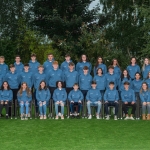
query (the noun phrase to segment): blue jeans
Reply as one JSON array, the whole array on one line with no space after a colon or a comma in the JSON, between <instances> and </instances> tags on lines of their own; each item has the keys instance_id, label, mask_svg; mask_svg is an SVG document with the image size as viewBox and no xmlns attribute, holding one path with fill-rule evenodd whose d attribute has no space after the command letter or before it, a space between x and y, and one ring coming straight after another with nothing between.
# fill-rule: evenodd
<instances>
[{"instance_id":1,"label":"blue jeans","mask_svg":"<svg viewBox=\"0 0 150 150\"><path fill-rule=\"evenodd\" d=\"M56 101L55 103L55 107L56 117L58 114L58 106L61 106L61 113L63 116L64 112L64 107L65 103L63 101L60 105L60 102L59 105Z\"/></svg>"},{"instance_id":2,"label":"blue jeans","mask_svg":"<svg viewBox=\"0 0 150 150\"><path fill-rule=\"evenodd\" d=\"M20 113L23 114L24 114L24 107L25 107L25 111L26 113L25 114L28 114L29 110L29 102L28 101L26 102L22 102L24 101L20 102Z\"/></svg>"},{"instance_id":3,"label":"blue jeans","mask_svg":"<svg viewBox=\"0 0 150 150\"><path fill-rule=\"evenodd\" d=\"M39 107L40 115L46 115L47 102L45 101L41 101L39 102L38 103Z\"/></svg>"},{"instance_id":4,"label":"blue jeans","mask_svg":"<svg viewBox=\"0 0 150 150\"><path fill-rule=\"evenodd\" d=\"M77 105L78 107L78 113L80 113L81 108L82 104L77 102L73 102L75 103L70 103L70 107L71 113L74 113L74 106Z\"/></svg>"},{"instance_id":5,"label":"blue jeans","mask_svg":"<svg viewBox=\"0 0 150 150\"><path fill-rule=\"evenodd\" d=\"M100 112L101 106L101 102L100 101L94 102L89 101L91 102L89 102L88 100L87 104L88 114L91 115L91 106L97 106L97 114L101 113Z\"/></svg>"},{"instance_id":6,"label":"blue jeans","mask_svg":"<svg viewBox=\"0 0 150 150\"><path fill-rule=\"evenodd\" d=\"M109 102L105 103L105 107L106 115L110 114L108 112L108 107L110 106L114 106L115 108L115 115L119 114L118 113L118 109L119 105L117 102L111 101L107 101Z\"/></svg>"}]
</instances>

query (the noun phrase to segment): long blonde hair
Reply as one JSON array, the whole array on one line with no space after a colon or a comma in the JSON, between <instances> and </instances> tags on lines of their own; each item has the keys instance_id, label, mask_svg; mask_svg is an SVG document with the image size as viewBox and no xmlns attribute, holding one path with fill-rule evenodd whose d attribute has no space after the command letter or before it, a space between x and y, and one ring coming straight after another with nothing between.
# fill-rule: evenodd
<instances>
[{"instance_id":1,"label":"long blonde hair","mask_svg":"<svg viewBox=\"0 0 150 150\"><path fill-rule=\"evenodd\" d=\"M26 91L28 96L31 96L31 91L29 87L28 87L26 82L23 82L21 85L21 87L19 91L18 92L21 96L22 94L23 89L22 86L24 84L26 84L27 88L26 86Z\"/></svg>"},{"instance_id":2,"label":"long blonde hair","mask_svg":"<svg viewBox=\"0 0 150 150\"><path fill-rule=\"evenodd\" d=\"M145 63L143 63L142 70L145 71L145 65L146 67ZM150 63L150 59L148 57L144 58L144 62L146 58L147 60L148 58L149 65Z\"/></svg>"}]
</instances>

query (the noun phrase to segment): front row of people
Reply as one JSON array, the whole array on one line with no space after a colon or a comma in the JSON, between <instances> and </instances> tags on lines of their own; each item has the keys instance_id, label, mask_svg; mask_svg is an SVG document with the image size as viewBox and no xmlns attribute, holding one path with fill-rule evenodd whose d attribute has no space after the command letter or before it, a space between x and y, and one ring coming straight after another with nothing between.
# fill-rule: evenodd
<instances>
[{"instance_id":1,"label":"front row of people","mask_svg":"<svg viewBox=\"0 0 150 150\"><path fill-rule=\"evenodd\" d=\"M114 82L110 82L109 84L109 88L105 91L104 95L101 95L101 93L96 87L96 82L92 80L91 87L91 88L87 93L85 98L88 112L88 119L92 118L91 110L91 106L95 106L97 107L96 116L97 119L100 119L99 115L101 110L102 102L104 102L104 108L106 115L106 120L110 120L108 110L109 106L111 106L115 107L115 111L114 120L117 120L117 117L119 105L119 97L121 98L122 102L122 110L125 114L125 120L129 119L134 120L133 115L135 114L136 108L139 109L140 102L135 101L135 92L131 89L130 88L130 83L128 82L124 82L124 89L120 94L114 87ZM17 97L20 108L21 120L27 120L30 107L30 103L32 99L32 95L31 90L27 85L25 82L23 82L19 91L18 92ZM47 86L45 81L41 81L39 87L36 91L36 97L39 108L40 115L40 119L46 119L46 110L48 104L49 106L49 101L51 97L51 94ZM85 103L84 98L82 91L79 90L79 86L76 82L73 87L73 90L68 94L68 98L70 106L70 116L74 118L74 107L76 104L77 108L77 118L80 118L80 113L84 103ZM56 86L57 84L57 89L55 89L52 98L54 103L56 116L55 119L58 119L58 107L61 106L61 119L64 119L64 105L66 104L67 98L67 94L65 88L63 88L63 82L61 81L57 81ZM7 119L10 113L8 108L12 105L12 102L13 94L7 82L5 80L2 85L2 87L0 91L0 117L2 112L3 107L5 108L6 112L6 117ZM147 82L143 82L141 90L139 95L141 100L142 110L142 116L143 120L150 120L150 92L148 88ZM130 116L128 114L128 107L131 107L132 109ZM147 118L146 116L147 113Z\"/></svg>"}]
</instances>

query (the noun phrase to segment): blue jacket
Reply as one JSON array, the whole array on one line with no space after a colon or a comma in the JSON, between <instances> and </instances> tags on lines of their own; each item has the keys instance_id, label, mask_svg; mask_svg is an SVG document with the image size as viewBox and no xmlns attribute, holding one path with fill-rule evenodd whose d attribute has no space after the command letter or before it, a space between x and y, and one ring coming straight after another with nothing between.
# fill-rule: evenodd
<instances>
[{"instance_id":1,"label":"blue jacket","mask_svg":"<svg viewBox=\"0 0 150 150\"><path fill-rule=\"evenodd\" d=\"M135 75L137 72L140 73L140 68L137 64L134 66L130 66L132 65L127 66L127 70L131 78L131 79L135 79Z\"/></svg>"},{"instance_id":2,"label":"blue jacket","mask_svg":"<svg viewBox=\"0 0 150 150\"><path fill-rule=\"evenodd\" d=\"M149 78L144 81L148 84L148 88L150 88L150 78Z\"/></svg>"},{"instance_id":3,"label":"blue jacket","mask_svg":"<svg viewBox=\"0 0 150 150\"><path fill-rule=\"evenodd\" d=\"M48 85L52 87L56 87L56 82L59 81L63 81L63 73L61 69L58 69L56 70L53 69L49 71L46 76L48 77L46 77L47 79Z\"/></svg>"},{"instance_id":4,"label":"blue jacket","mask_svg":"<svg viewBox=\"0 0 150 150\"><path fill-rule=\"evenodd\" d=\"M121 91L121 98L123 102L135 102L135 92L131 89L127 90L125 90Z\"/></svg>"},{"instance_id":5,"label":"blue jacket","mask_svg":"<svg viewBox=\"0 0 150 150\"><path fill-rule=\"evenodd\" d=\"M101 100L102 98L100 91L98 89L94 89L92 88L87 92L86 99L87 101L96 102Z\"/></svg>"},{"instance_id":6,"label":"blue jacket","mask_svg":"<svg viewBox=\"0 0 150 150\"><path fill-rule=\"evenodd\" d=\"M150 102L150 92L148 91L142 91L142 94L140 91L140 98L143 104L144 101L145 102Z\"/></svg>"},{"instance_id":7,"label":"blue jacket","mask_svg":"<svg viewBox=\"0 0 150 150\"><path fill-rule=\"evenodd\" d=\"M53 67L52 65L54 60L50 61L49 60L45 61L43 65L44 67L44 73L47 74L51 69L52 71Z\"/></svg>"},{"instance_id":8,"label":"blue jacket","mask_svg":"<svg viewBox=\"0 0 150 150\"><path fill-rule=\"evenodd\" d=\"M27 92L26 91L22 91L22 94L19 93L19 91L17 95L18 101L18 102L23 101L24 102L28 101L29 103L32 99L32 95L27 95Z\"/></svg>"},{"instance_id":9,"label":"blue jacket","mask_svg":"<svg viewBox=\"0 0 150 150\"><path fill-rule=\"evenodd\" d=\"M92 70L92 66L90 62L78 62L76 65L76 71L80 74L84 73L83 72L84 65L85 67L86 65L89 69L88 73L90 74L91 70Z\"/></svg>"},{"instance_id":10,"label":"blue jacket","mask_svg":"<svg viewBox=\"0 0 150 150\"><path fill-rule=\"evenodd\" d=\"M121 76L121 71L119 67L118 66L114 66L114 72L117 76L119 80Z\"/></svg>"},{"instance_id":11,"label":"blue jacket","mask_svg":"<svg viewBox=\"0 0 150 150\"><path fill-rule=\"evenodd\" d=\"M60 68L63 72L64 73L67 71L69 71L69 64L71 62L73 61L71 59L69 63L67 61L65 61L61 64Z\"/></svg>"},{"instance_id":12,"label":"blue jacket","mask_svg":"<svg viewBox=\"0 0 150 150\"><path fill-rule=\"evenodd\" d=\"M135 91L133 92L140 92L141 87L143 82L141 79L139 80L134 79L132 82L131 88Z\"/></svg>"},{"instance_id":13,"label":"blue jacket","mask_svg":"<svg viewBox=\"0 0 150 150\"><path fill-rule=\"evenodd\" d=\"M24 66L21 61L20 64L16 64L16 62L14 63L15 67L15 72L19 74L24 70Z\"/></svg>"},{"instance_id":14,"label":"blue jacket","mask_svg":"<svg viewBox=\"0 0 150 150\"><path fill-rule=\"evenodd\" d=\"M1 88L1 87L4 81L4 75L2 74L0 74L0 90Z\"/></svg>"},{"instance_id":15,"label":"blue jacket","mask_svg":"<svg viewBox=\"0 0 150 150\"><path fill-rule=\"evenodd\" d=\"M44 90L46 89L38 90L40 89L36 90L36 97L37 101L47 101L47 103L50 99L51 95L49 89Z\"/></svg>"},{"instance_id":16,"label":"blue jacket","mask_svg":"<svg viewBox=\"0 0 150 150\"><path fill-rule=\"evenodd\" d=\"M37 73L33 76L34 86L35 89L38 89L39 87L40 82L43 80L47 83L46 80L46 74L43 72L41 75L39 72Z\"/></svg>"},{"instance_id":17,"label":"blue jacket","mask_svg":"<svg viewBox=\"0 0 150 150\"><path fill-rule=\"evenodd\" d=\"M30 59L29 64L29 71L33 73L34 74L38 72L38 67L40 64L40 63L36 61L34 62L33 63Z\"/></svg>"},{"instance_id":18,"label":"blue jacket","mask_svg":"<svg viewBox=\"0 0 150 150\"><path fill-rule=\"evenodd\" d=\"M84 97L83 96L82 92L80 90L74 91L76 90L72 90L72 92L71 90L68 96L69 101L71 101L78 102L79 100L82 101Z\"/></svg>"},{"instance_id":19,"label":"blue jacket","mask_svg":"<svg viewBox=\"0 0 150 150\"><path fill-rule=\"evenodd\" d=\"M144 70L142 70L143 79L146 79L148 75L148 74L150 71L150 65L146 65Z\"/></svg>"},{"instance_id":20,"label":"blue jacket","mask_svg":"<svg viewBox=\"0 0 150 150\"><path fill-rule=\"evenodd\" d=\"M92 76L89 74L86 75L82 74L79 76L79 82L80 90L87 90L91 89Z\"/></svg>"},{"instance_id":21,"label":"blue jacket","mask_svg":"<svg viewBox=\"0 0 150 150\"><path fill-rule=\"evenodd\" d=\"M67 98L67 94L65 89L62 88L61 90L57 88L56 90L55 88L53 95L53 99L55 102L60 101L61 101L65 102Z\"/></svg>"},{"instance_id":22,"label":"blue jacket","mask_svg":"<svg viewBox=\"0 0 150 150\"><path fill-rule=\"evenodd\" d=\"M96 88L99 90L105 90L106 86L106 79L105 75L99 76L100 75L96 75L95 77L94 75L93 81L96 81L97 85Z\"/></svg>"},{"instance_id":23,"label":"blue jacket","mask_svg":"<svg viewBox=\"0 0 150 150\"><path fill-rule=\"evenodd\" d=\"M0 64L0 74L4 75L5 76L8 72L8 64L7 66L4 62L4 64Z\"/></svg>"},{"instance_id":24,"label":"blue jacket","mask_svg":"<svg viewBox=\"0 0 150 150\"><path fill-rule=\"evenodd\" d=\"M26 82L29 88L32 88L33 84L33 76L32 72L21 72L20 77L20 79L21 83Z\"/></svg>"},{"instance_id":25,"label":"blue jacket","mask_svg":"<svg viewBox=\"0 0 150 150\"><path fill-rule=\"evenodd\" d=\"M12 90L0 90L0 101L4 101L9 100L7 101L12 101L13 95L13 94Z\"/></svg>"},{"instance_id":26,"label":"blue jacket","mask_svg":"<svg viewBox=\"0 0 150 150\"><path fill-rule=\"evenodd\" d=\"M19 74L15 72L16 73L12 73L10 72L6 74L5 79L8 83L11 89L18 89L19 87L20 82L20 78Z\"/></svg>"},{"instance_id":27,"label":"blue jacket","mask_svg":"<svg viewBox=\"0 0 150 150\"><path fill-rule=\"evenodd\" d=\"M77 71L71 71L73 72L67 71L64 73L64 80L66 84L66 87L74 87L72 86L76 83L78 83L79 77L79 76Z\"/></svg>"},{"instance_id":28,"label":"blue jacket","mask_svg":"<svg viewBox=\"0 0 150 150\"><path fill-rule=\"evenodd\" d=\"M104 76L106 76L106 89L109 89L109 84L110 82L114 82L115 86L115 89L118 85L118 78L116 74L115 73L111 75L111 74L108 73Z\"/></svg>"},{"instance_id":29,"label":"blue jacket","mask_svg":"<svg viewBox=\"0 0 150 150\"><path fill-rule=\"evenodd\" d=\"M130 77L129 79L125 77L122 79L122 82L120 77L119 82L119 91L123 91L124 89L124 82L126 82L126 81L130 83L129 89L130 87L131 89L131 83L132 85L131 81L132 82Z\"/></svg>"},{"instance_id":30,"label":"blue jacket","mask_svg":"<svg viewBox=\"0 0 150 150\"><path fill-rule=\"evenodd\" d=\"M101 68L103 70L103 74L106 74L107 73L107 69L106 65L102 63L103 64L99 64L98 67L93 66L95 67L93 68L94 76L96 75L98 68Z\"/></svg>"},{"instance_id":31,"label":"blue jacket","mask_svg":"<svg viewBox=\"0 0 150 150\"><path fill-rule=\"evenodd\" d=\"M115 89L112 90L108 89L107 89L104 94L104 101L118 101L119 100L118 91Z\"/></svg>"}]
</instances>

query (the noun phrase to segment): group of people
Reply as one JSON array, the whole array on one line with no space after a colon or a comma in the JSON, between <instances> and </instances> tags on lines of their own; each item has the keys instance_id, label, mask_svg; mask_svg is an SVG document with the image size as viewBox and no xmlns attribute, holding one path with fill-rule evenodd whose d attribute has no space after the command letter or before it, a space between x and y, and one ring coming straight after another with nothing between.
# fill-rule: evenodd
<instances>
[{"instance_id":1,"label":"group of people","mask_svg":"<svg viewBox=\"0 0 150 150\"><path fill-rule=\"evenodd\" d=\"M65 54L65 61L59 66L58 61L55 60L53 54L48 54L47 59L42 66L36 59L36 54L31 54L31 60L26 64L22 64L20 56L18 54L15 58L15 64L10 64L9 69L5 62L4 56L0 56L0 87L1 85L0 94L0 118L2 113L2 109L5 108L6 110L6 118L11 117L10 105L14 104L14 109L16 105L15 100L17 100L20 107L21 120L28 120L29 114L30 106L32 99L35 99L36 113L40 112L40 119L46 119L46 113L47 105L49 105L50 101L53 101L55 109L55 119L59 119L59 113L62 120L64 117L64 106L68 100L70 108L70 116L74 119L74 112L77 111L77 118L80 118L80 113L83 108L87 106L88 114L88 119L92 118L91 110L91 106L96 106L96 118L100 120L100 113L103 102L106 116L106 120L110 119L108 110L109 106L115 107L114 120L117 120L117 116L119 107L118 101L121 100L122 104L122 110L125 114L125 120L129 119L134 120L135 111L139 109L140 105L142 106L142 116L143 120L150 120L150 90L149 92L150 84L150 62L148 58L145 58L141 70L139 66L136 62L136 58L134 57L131 58L130 63L122 72L117 59L113 59L111 65L107 68L103 61L103 57L98 57L96 63L93 68L87 57L85 54L81 55L80 61L76 65L73 63L69 54ZM128 105L132 108L131 114L129 116ZM91 75L93 69L93 78ZM77 109L73 108L77 105ZM13 114L15 116L15 108Z\"/></svg>"}]
</instances>

